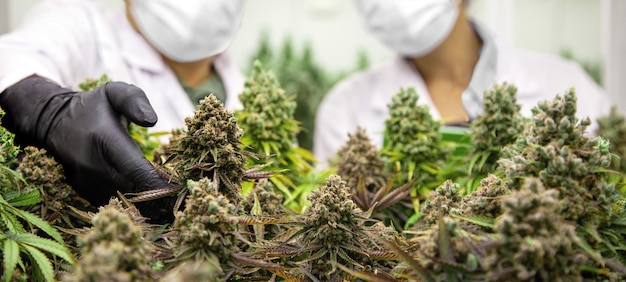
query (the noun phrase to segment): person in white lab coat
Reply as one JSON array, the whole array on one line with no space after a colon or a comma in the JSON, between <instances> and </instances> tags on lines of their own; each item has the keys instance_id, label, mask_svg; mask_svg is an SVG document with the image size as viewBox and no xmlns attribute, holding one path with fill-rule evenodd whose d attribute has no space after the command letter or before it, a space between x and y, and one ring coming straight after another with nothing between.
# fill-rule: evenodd
<instances>
[{"instance_id":1,"label":"person in white lab coat","mask_svg":"<svg viewBox=\"0 0 626 282\"><path fill-rule=\"evenodd\" d=\"M498 40L481 24L468 18L465 5L461 1L445 0L356 0L357 8L365 26L372 34L398 54L394 60L353 75L340 82L326 95L317 112L314 140L314 152L317 158L324 161L332 157L358 126L364 127L374 142L381 147L385 120L388 116L387 105L400 88L414 87L420 96L418 103L428 105L434 118L441 120L445 124L469 123L481 113L483 93L496 83L508 82L518 86L517 100L522 106L522 114L530 116L532 107L544 99L553 99L555 95L574 87L578 96L578 113L580 117L589 117L594 121L597 117L608 114L611 104L607 94L576 64L552 55L518 50Z\"/></svg>"},{"instance_id":2,"label":"person in white lab coat","mask_svg":"<svg viewBox=\"0 0 626 282\"><path fill-rule=\"evenodd\" d=\"M0 36L0 106L7 112L2 121L4 126L16 133L16 140L25 145L34 145L48 149L64 167L68 181L81 196L97 205L105 204L117 191L136 192L166 187L168 183L159 176L130 137L125 127L120 121L123 117L142 126L154 126L151 130L167 131L184 126L184 118L193 114L195 103L210 92L216 94L230 110L240 107L237 96L243 90L244 78L228 55L223 52L232 40L239 27L243 13L243 0L126 0L126 14L97 5L94 1L76 0L44 0L27 15L22 25L13 32ZM117 81L88 92L76 92L77 85L87 78L97 78L104 73ZM148 215L172 219L171 209L164 207L158 211L147 210Z\"/></svg>"}]
</instances>

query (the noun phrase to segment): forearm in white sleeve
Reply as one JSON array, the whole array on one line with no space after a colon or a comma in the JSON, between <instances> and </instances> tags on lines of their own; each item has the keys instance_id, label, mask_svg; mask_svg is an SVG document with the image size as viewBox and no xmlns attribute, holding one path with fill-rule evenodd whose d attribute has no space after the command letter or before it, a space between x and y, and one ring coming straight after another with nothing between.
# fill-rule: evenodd
<instances>
[{"instance_id":1,"label":"forearm in white sleeve","mask_svg":"<svg viewBox=\"0 0 626 282\"><path fill-rule=\"evenodd\" d=\"M38 74L66 87L73 87L73 85L63 85L77 80L73 77L79 74L85 75L94 62L96 49L94 29L86 9L77 1L44 1L29 12L22 24L15 30L0 37L0 93L21 80L33 74Z\"/></svg>"}]
</instances>

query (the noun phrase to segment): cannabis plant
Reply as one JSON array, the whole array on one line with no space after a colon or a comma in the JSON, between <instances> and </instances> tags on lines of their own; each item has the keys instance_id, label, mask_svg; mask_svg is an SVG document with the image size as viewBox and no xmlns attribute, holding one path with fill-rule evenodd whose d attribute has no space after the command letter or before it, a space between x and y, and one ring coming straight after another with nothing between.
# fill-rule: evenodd
<instances>
[{"instance_id":1,"label":"cannabis plant","mask_svg":"<svg viewBox=\"0 0 626 282\"><path fill-rule=\"evenodd\" d=\"M268 179L263 179L254 183L254 188L247 194L245 199L243 202L243 208L247 213L252 215L271 216L279 215L285 212L283 204L283 198L282 194L276 192L274 185Z\"/></svg>"},{"instance_id":2,"label":"cannabis plant","mask_svg":"<svg viewBox=\"0 0 626 282\"><path fill-rule=\"evenodd\" d=\"M150 242L154 241L154 237L160 233L159 229L164 226L151 224L147 223L148 219L141 214L138 208L118 191L118 197L112 197L109 202L105 207L118 210L119 212L128 216L134 225L141 230L142 237L146 239ZM98 213L101 208L95 212L80 210L74 207L70 207L71 210L84 221L93 222ZM87 233L91 232L92 228L90 227L84 227L82 228L76 228L66 231L78 237L85 237Z\"/></svg>"},{"instance_id":3,"label":"cannabis plant","mask_svg":"<svg viewBox=\"0 0 626 282\"><path fill-rule=\"evenodd\" d=\"M382 157L381 153L377 147L373 145L364 128L358 127L355 133L349 134L347 143L339 149L338 153L337 174L343 178L347 183L348 187L357 187L358 181L362 181L364 186L369 190L383 186L386 184L388 176L384 171L385 167L385 162Z\"/></svg>"},{"instance_id":4,"label":"cannabis plant","mask_svg":"<svg viewBox=\"0 0 626 282\"><path fill-rule=\"evenodd\" d=\"M482 175L495 170L500 154L501 149L506 146L515 142L518 135L523 132L523 119L520 113L521 106L517 103L516 95L518 90L515 86L504 83L500 85L496 85L491 89L485 92L483 104L483 113L479 115L471 125L471 137L469 157L469 173L475 175ZM483 178L479 176L474 178Z\"/></svg>"},{"instance_id":5,"label":"cannabis plant","mask_svg":"<svg viewBox=\"0 0 626 282\"><path fill-rule=\"evenodd\" d=\"M242 138L243 143L251 154L248 160L250 165L263 164L271 170L281 170L285 172L273 176L271 180L274 184L283 194L288 206L297 212L301 211L304 202L308 193L306 176L314 172L312 164L316 161L311 152L298 146L296 137L301 128L299 122L293 117L297 105L293 100L294 96L288 96L280 86L279 82L271 71L266 71L257 60L254 65L250 78L246 81L244 91L240 94L239 98L243 105L243 109L235 112L238 121L245 133Z\"/></svg>"},{"instance_id":6,"label":"cannabis plant","mask_svg":"<svg viewBox=\"0 0 626 282\"><path fill-rule=\"evenodd\" d=\"M463 198L460 194L460 185L449 180L448 180L431 192L431 193L422 206L420 217L419 226L431 226L437 222L440 213L446 215L449 213L459 214L459 206L463 199Z\"/></svg>"},{"instance_id":7,"label":"cannabis plant","mask_svg":"<svg viewBox=\"0 0 626 282\"><path fill-rule=\"evenodd\" d=\"M283 195L277 192L273 184L268 179L263 179L254 183L254 187L246 196L246 197L242 203L244 213L259 218L264 218L268 219L273 218L282 218L288 210L283 205ZM282 231L282 226L278 224L273 224L269 221L264 224L253 225L249 228L254 235L257 243L273 238Z\"/></svg>"},{"instance_id":8,"label":"cannabis plant","mask_svg":"<svg viewBox=\"0 0 626 282\"><path fill-rule=\"evenodd\" d=\"M481 180L477 190L463 198L459 206L459 211L463 216L473 218L480 218L493 220L502 213L501 206L502 206L501 201L510 191L506 185L506 181L491 173L489 176Z\"/></svg>"},{"instance_id":9,"label":"cannabis plant","mask_svg":"<svg viewBox=\"0 0 626 282\"><path fill-rule=\"evenodd\" d=\"M239 123L246 133L242 139L243 143L268 156L275 155L279 159L273 160L282 165L286 164L290 160L280 155L284 153L288 152L296 141L296 135L300 130L298 121L293 118L296 105L292 96L287 95L272 72L264 70L260 62L256 61L253 69L248 80L246 81L244 91L238 96L244 109L235 113Z\"/></svg>"},{"instance_id":10,"label":"cannabis plant","mask_svg":"<svg viewBox=\"0 0 626 282\"><path fill-rule=\"evenodd\" d=\"M300 147L312 151L315 114L318 106L324 96L331 87L333 82L330 74L315 62L312 49L310 43L305 43L304 48L301 53L297 53L294 49L294 45L292 39L288 37L284 39L281 50L275 55L271 52L269 44L269 39L267 35L262 36L259 49L253 58L252 69L254 69L255 60L259 60L266 66L274 71L280 83L288 93L294 95L294 100L298 106L294 106L294 117L304 128L297 133L297 140Z\"/></svg>"},{"instance_id":11,"label":"cannabis plant","mask_svg":"<svg viewBox=\"0 0 626 282\"><path fill-rule=\"evenodd\" d=\"M485 261L485 267L490 271L489 278L496 280L519 281L582 281L582 273L586 265L593 261L593 256L579 247L585 245L575 232L575 225L565 220L561 211L559 191L555 189L545 189L541 180L534 178L526 178L519 189L505 198L502 205L503 213L496 219L494 228L498 235L497 243L493 244Z\"/></svg>"},{"instance_id":12,"label":"cannabis plant","mask_svg":"<svg viewBox=\"0 0 626 282\"><path fill-rule=\"evenodd\" d=\"M62 237L54 227L36 215L25 210L30 206L38 204L41 200L39 189L28 187L23 177L10 167L16 165L19 148L14 145L14 135L7 131L4 127L0 127L0 245L0 260L2 264L2 271L0 277L5 281L12 281L16 279L44 280L53 281L55 277L55 271L61 268L65 264L74 264L74 258L65 246ZM4 112L0 109L0 117Z\"/></svg>"},{"instance_id":13,"label":"cannabis plant","mask_svg":"<svg viewBox=\"0 0 626 282\"><path fill-rule=\"evenodd\" d=\"M612 107L609 115L602 117L597 120L598 126L595 133L597 136L601 136L609 141L609 151L619 156L619 161L614 161L611 167L626 173L626 119L623 114L618 112L616 106Z\"/></svg>"},{"instance_id":14,"label":"cannabis plant","mask_svg":"<svg viewBox=\"0 0 626 282\"><path fill-rule=\"evenodd\" d=\"M46 150L28 146L24 150L24 155L19 164L17 170L23 177L26 184L21 185L23 190L34 189L38 189L41 196L41 202L28 208L47 221L56 225L66 228L71 228L83 226L87 223L76 216L67 206L72 206L84 210L93 208L87 201L81 198L77 194L66 181L62 166L51 157L46 154Z\"/></svg>"},{"instance_id":15,"label":"cannabis plant","mask_svg":"<svg viewBox=\"0 0 626 282\"><path fill-rule=\"evenodd\" d=\"M340 265L352 270L360 270L383 273L389 271L391 266L387 260L394 256L373 239L381 236L393 238L394 230L382 228L378 225L368 226L366 223L369 217L368 213L363 211L352 201L349 189L339 176L330 176L325 185L314 191L309 196L312 205L306 212L297 217L295 229L288 230L284 236L278 235L272 244L261 252L265 257L279 257L284 258L296 267L288 272L283 271L278 274L286 278L295 277L317 281L340 281L351 276L346 272L340 270L336 267Z\"/></svg>"},{"instance_id":16,"label":"cannabis plant","mask_svg":"<svg viewBox=\"0 0 626 282\"><path fill-rule=\"evenodd\" d=\"M402 89L393 97L391 102L388 106L389 116L385 121L384 142L383 151L393 165L393 169L399 171L401 178L399 182L404 183L416 179L418 187L432 188L441 183L437 176L438 171L452 151L441 143L440 123L433 119L427 106L417 104L419 97L414 88Z\"/></svg>"},{"instance_id":17,"label":"cannabis plant","mask_svg":"<svg viewBox=\"0 0 626 282\"><path fill-rule=\"evenodd\" d=\"M384 171L385 167L385 162L380 151L371 142L364 129L359 127L354 134L348 134L348 141L338 152L337 174L347 181L347 185L351 190L353 201L363 210L368 210L373 209L372 218L378 219L388 223L392 223L396 226L400 227L409 218L405 213L406 210L410 210L411 206L408 196L413 183L406 183L396 187L392 178Z\"/></svg>"},{"instance_id":18,"label":"cannabis plant","mask_svg":"<svg viewBox=\"0 0 626 282\"><path fill-rule=\"evenodd\" d=\"M255 267L270 267L271 263L259 262L247 255L242 253L243 242L247 241L242 231L246 223L254 221L253 217L244 215L238 210L237 206L219 191L216 183L206 177L197 182L189 180L189 192L184 210L177 212L173 227L172 233L167 235L175 252L173 262L177 264L195 260L209 263L222 281L236 276L243 279L248 274L254 272Z\"/></svg>"},{"instance_id":19,"label":"cannabis plant","mask_svg":"<svg viewBox=\"0 0 626 282\"><path fill-rule=\"evenodd\" d=\"M536 177L540 179L545 187L557 189L559 192L561 213L565 219L575 221L585 226L594 228L608 221L611 216L614 203L619 199L619 195L616 191L614 185L607 183L607 173L603 170L610 165L611 159L608 142L601 138L590 137L584 134L590 123L589 117L579 120L576 116L576 95L572 89L563 95L557 95L553 101L542 101L532 109L533 120L527 132L519 136L514 145L505 148L504 155L499 162L506 176L512 179L511 188L515 190L520 189L523 177Z\"/></svg>"},{"instance_id":20,"label":"cannabis plant","mask_svg":"<svg viewBox=\"0 0 626 282\"><path fill-rule=\"evenodd\" d=\"M17 157L19 153L19 147L15 146L14 141L14 135L3 127L0 127L0 193L2 193L16 189L22 177L11 168L15 166L17 162ZM0 119L4 116L5 112L0 108Z\"/></svg>"},{"instance_id":21,"label":"cannabis plant","mask_svg":"<svg viewBox=\"0 0 626 282\"><path fill-rule=\"evenodd\" d=\"M120 210L120 206L114 201L110 204L100 208L98 213L93 217L91 230L78 238L81 255L80 260L76 267L75 271L66 277L66 281L152 281L156 280L156 274L151 268L149 264L153 250L151 245L142 235L142 229L136 225L130 215Z\"/></svg>"},{"instance_id":22,"label":"cannabis plant","mask_svg":"<svg viewBox=\"0 0 626 282\"><path fill-rule=\"evenodd\" d=\"M221 192L237 204L241 199L241 183L244 179L246 158L242 149L241 138L243 132L238 126L237 121L231 112L225 109L222 103L214 95L210 95L200 101L199 107L192 117L185 118L186 130L174 139L170 140L170 146L167 153L168 157L166 163L170 163L173 167L174 175L180 178L180 183L185 183L189 180L197 181L208 176L217 186Z\"/></svg>"},{"instance_id":23,"label":"cannabis plant","mask_svg":"<svg viewBox=\"0 0 626 282\"><path fill-rule=\"evenodd\" d=\"M253 180L266 178L275 172L270 171L260 172L261 166L255 166L246 170L246 152L242 149L241 137L243 133L239 127L236 119L232 113L225 109L222 103L213 95L209 95L200 101L198 109L193 116L185 118L186 128L181 130L175 130L168 144L157 150L155 157L159 166L156 170L170 183L169 187L142 192L135 195L130 201L135 202L140 202L153 208L165 205L170 208L173 206L174 212L178 211L183 203L189 190L186 184L189 180L196 181L208 177L214 182L219 191L234 203L239 204L242 199L242 181L247 180ZM174 202L171 198L176 195Z\"/></svg>"},{"instance_id":24,"label":"cannabis plant","mask_svg":"<svg viewBox=\"0 0 626 282\"><path fill-rule=\"evenodd\" d=\"M2 219L0 226L0 257L3 267L1 276L6 282L18 277L13 275L22 272L30 279L54 281L55 270L59 270L64 263L73 264L75 260L66 247L62 238L58 231L48 223L37 216L22 209L26 206L38 203L40 199L38 190L33 189L27 193L21 193L17 191L0 193L0 213ZM36 234L44 235L49 238L43 238Z\"/></svg>"},{"instance_id":25,"label":"cannabis plant","mask_svg":"<svg viewBox=\"0 0 626 282\"><path fill-rule=\"evenodd\" d=\"M231 261L230 254L239 251L234 233L237 232L237 226L232 219L237 213L236 206L231 203L227 197L218 192L217 183L205 178L197 182L189 182L189 192L184 210L178 212L173 226L177 236L173 237L174 243L177 247L176 258L181 259L191 259L208 261L215 265L220 265L220 261L226 263Z\"/></svg>"},{"instance_id":26,"label":"cannabis plant","mask_svg":"<svg viewBox=\"0 0 626 282\"><path fill-rule=\"evenodd\" d=\"M611 155L609 151L609 143L603 139L585 135L586 128L591 123L587 117L580 120L576 117L576 95L571 89L563 95L559 95L552 101L544 101L533 109L533 122L526 132L518 138L515 145L505 148L505 157L500 160L501 168L510 179L509 186L515 190L520 189L523 177L537 177L546 188L559 190L559 213L564 219L580 224L576 230L582 240L589 243L593 249L599 250L605 258L617 258L623 264L626 260L625 253L614 246L626 244L622 227L626 221L626 213L623 212L624 200L615 188L614 184L609 182L609 176L606 169L611 165ZM622 267L618 264L617 269Z\"/></svg>"},{"instance_id":27,"label":"cannabis plant","mask_svg":"<svg viewBox=\"0 0 626 282\"><path fill-rule=\"evenodd\" d=\"M405 281L482 281L480 260L484 255L479 246L490 239L486 236L463 229L457 220L443 215L446 211L440 210L435 224L417 233L415 237L411 238L410 243L417 245L416 249L403 255L404 259L402 263L398 264L393 271L395 276ZM391 246L395 252L401 254L399 246Z\"/></svg>"}]
</instances>

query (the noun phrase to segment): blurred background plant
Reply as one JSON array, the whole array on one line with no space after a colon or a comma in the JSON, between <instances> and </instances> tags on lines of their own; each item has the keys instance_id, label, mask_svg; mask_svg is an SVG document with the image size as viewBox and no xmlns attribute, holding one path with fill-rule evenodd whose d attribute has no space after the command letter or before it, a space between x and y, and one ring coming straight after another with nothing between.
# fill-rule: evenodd
<instances>
[{"instance_id":1,"label":"blurred background plant","mask_svg":"<svg viewBox=\"0 0 626 282\"><path fill-rule=\"evenodd\" d=\"M314 167L317 161L310 150L301 147L297 139L298 134L303 130L295 116L297 107L296 96L282 88L280 82L271 70L266 70L258 59L254 64L254 68L245 84L244 91L238 96L244 108L235 112L235 116L244 133L241 139L245 149L248 153L248 167L259 165L264 166L267 170L279 172L269 179L283 195L285 205L299 214L307 202L306 198L311 191L319 186L328 175L327 171L316 171ZM244 193L250 190L252 183L243 185Z\"/></svg>"},{"instance_id":2,"label":"blurred background plant","mask_svg":"<svg viewBox=\"0 0 626 282\"><path fill-rule=\"evenodd\" d=\"M367 55L364 51L357 52L357 64L353 69L337 72L330 71L317 62L310 42L305 43L301 50L296 50L291 36L284 37L280 48L271 47L268 32L263 32L257 50L253 53L248 72L250 75L254 70L254 63L257 59L269 70L273 71L283 89L290 95L294 95L297 106L294 113L294 117L301 125L302 129L297 135L297 140L300 147L309 150L313 149L313 137L315 122L315 116L319 103L335 84L350 73L367 68L370 64Z\"/></svg>"},{"instance_id":3,"label":"blurred background plant","mask_svg":"<svg viewBox=\"0 0 626 282\"><path fill-rule=\"evenodd\" d=\"M599 85L603 85L603 73L602 71L604 67L602 63L597 61L585 60L578 58L570 48L565 48L560 51L560 56L566 59L572 60L581 66L585 72L587 72L595 82Z\"/></svg>"}]
</instances>

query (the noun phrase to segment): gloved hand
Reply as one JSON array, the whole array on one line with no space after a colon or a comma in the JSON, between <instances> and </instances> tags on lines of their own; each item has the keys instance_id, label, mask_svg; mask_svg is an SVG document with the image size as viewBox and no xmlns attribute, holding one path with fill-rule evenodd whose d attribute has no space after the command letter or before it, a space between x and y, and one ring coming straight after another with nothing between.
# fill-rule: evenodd
<instances>
[{"instance_id":1,"label":"gloved hand","mask_svg":"<svg viewBox=\"0 0 626 282\"><path fill-rule=\"evenodd\" d=\"M39 76L33 75L6 89L0 96L0 106L7 112L2 122L5 127L16 134L16 141L21 144L46 148L63 167L69 184L84 198L95 205L104 205L119 189L122 193L137 192L166 187L168 183L162 179L129 135L124 117L140 126L153 126L157 121L157 117L144 92L135 86L120 82L110 82L92 91L76 92L63 88L51 81ZM143 215L157 221L168 221L173 218L172 207L162 206L154 210L155 204L147 209L146 205L137 205Z\"/></svg>"}]
</instances>

